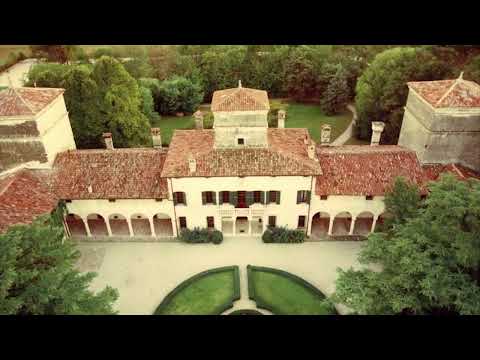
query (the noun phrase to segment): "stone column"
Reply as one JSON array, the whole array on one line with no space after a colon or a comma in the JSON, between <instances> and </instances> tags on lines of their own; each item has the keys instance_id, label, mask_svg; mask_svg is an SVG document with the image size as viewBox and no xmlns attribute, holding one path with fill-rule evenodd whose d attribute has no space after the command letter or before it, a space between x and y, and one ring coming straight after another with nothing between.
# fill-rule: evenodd
<instances>
[{"instance_id":1,"label":"stone column","mask_svg":"<svg viewBox=\"0 0 480 360\"><path fill-rule=\"evenodd\" d=\"M352 217L352 218L350 226L349 235L352 235L353 233L354 228L356 220L356 217Z\"/></svg>"},{"instance_id":2,"label":"stone column","mask_svg":"<svg viewBox=\"0 0 480 360\"><path fill-rule=\"evenodd\" d=\"M235 225L236 221L236 217L235 216L231 218L233 219L232 223L232 235L236 235L236 227Z\"/></svg>"},{"instance_id":3,"label":"stone column","mask_svg":"<svg viewBox=\"0 0 480 360\"><path fill-rule=\"evenodd\" d=\"M177 227L176 227L174 222L173 221L171 217L171 223L173 235L175 237L179 236L178 235L177 231Z\"/></svg>"},{"instance_id":4,"label":"stone column","mask_svg":"<svg viewBox=\"0 0 480 360\"><path fill-rule=\"evenodd\" d=\"M154 227L153 218L148 217L150 218L148 218L149 222L151 231L151 235L152 237L156 237L155 229Z\"/></svg>"},{"instance_id":5,"label":"stone column","mask_svg":"<svg viewBox=\"0 0 480 360\"><path fill-rule=\"evenodd\" d=\"M129 217L125 220L127 220L127 222L129 230L129 235L130 237L134 236L133 230L131 222L131 218Z\"/></svg>"},{"instance_id":6,"label":"stone column","mask_svg":"<svg viewBox=\"0 0 480 360\"><path fill-rule=\"evenodd\" d=\"M88 221L87 219L83 219L82 217L82 220L84 223L86 229L87 235L88 237L92 237L91 233L89 228Z\"/></svg>"},{"instance_id":7,"label":"stone column","mask_svg":"<svg viewBox=\"0 0 480 360\"><path fill-rule=\"evenodd\" d=\"M329 224L328 235L330 236L332 235L332 231L333 227L334 217L330 216L329 219Z\"/></svg>"},{"instance_id":8,"label":"stone column","mask_svg":"<svg viewBox=\"0 0 480 360\"><path fill-rule=\"evenodd\" d=\"M376 224L378 217L379 216L374 216L372 224L371 231L370 231L371 233L374 232Z\"/></svg>"},{"instance_id":9,"label":"stone column","mask_svg":"<svg viewBox=\"0 0 480 360\"><path fill-rule=\"evenodd\" d=\"M106 225L108 236L112 236L112 233L109 221L109 218L108 217L104 217L104 220Z\"/></svg>"},{"instance_id":10,"label":"stone column","mask_svg":"<svg viewBox=\"0 0 480 360\"><path fill-rule=\"evenodd\" d=\"M252 232L252 219L251 217L247 217L248 225L248 235L251 236Z\"/></svg>"}]
</instances>

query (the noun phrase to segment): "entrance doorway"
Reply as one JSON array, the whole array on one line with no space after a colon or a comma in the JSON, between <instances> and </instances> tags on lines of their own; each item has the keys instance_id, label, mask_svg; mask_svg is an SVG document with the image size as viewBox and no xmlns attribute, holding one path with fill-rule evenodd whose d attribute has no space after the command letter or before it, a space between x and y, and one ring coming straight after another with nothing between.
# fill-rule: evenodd
<instances>
[{"instance_id":1,"label":"entrance doorway","mask_svg":"<svg viewBox=\"0 0 480 360\"><path fill-rule=\"evenodd\" d=\"M246 191L238 191L237 194L238 199L237 202L237 208L245 208L247 207L246 200Z\"/></svg>"},{"instance_id":2,"label":"entrance doorway","mask_svg":"<svg viewBox=\"0 0 480 360\"><path fill-rule=\"evenodd\" d=\"M249 232L249 222L247 217L237 217L236 219L235 226L236 234L248 234Z\"/></svg>"}]
</instances>

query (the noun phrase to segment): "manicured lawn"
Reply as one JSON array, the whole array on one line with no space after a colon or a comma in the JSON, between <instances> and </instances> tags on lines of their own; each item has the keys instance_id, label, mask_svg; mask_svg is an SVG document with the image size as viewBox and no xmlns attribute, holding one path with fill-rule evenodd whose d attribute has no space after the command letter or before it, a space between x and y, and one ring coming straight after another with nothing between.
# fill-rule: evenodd
<instances>
[{"instance_id":1,"label":"manicured lawn","mask_svg":"<svg viewBox=\"0 0 480 360\"><path fill-rule=\"evenodd\" d=\"M309 133L316 142L320 142L321 125L328 124L332 125L331 141L335 140L347 128L351 121L352 117L351 113L347 111L338 115L332 116L325 116L318 105L312 104L303 104L292 102L283 102L279 99L271 99L272 106L280 105L287 111L286 124L286 128L305 128L309 129ZM162 116L160 120L151 125L154 127L160 127L162 136L162 144L168 145L175 129L193 129L195 126L193 116L185 116L181 117L171 116ZM210 104L204 104L199 108L204 112L210 112Z\"/></svg>"},{"instance_id":2,"label":"manicured lawn","mask_svg":"<svg viewBox=\"0 0 480 360\"><path fill-rule=\"evenodd\" d=\"M319 290L295 276L278 270L258 267L248 267L249 297L257 303L257 307L264 308L271 311L277 315L329 315L336 314L335 309L329 304L324 302L325 297Z\"/></svg>"},{"instance_id":3,"label":"manicured lawn","mask_svg":"<svg viewBox=\"0 0 480 360\"><path fill-rule=\"evenodd\" d=\"M208 272L198 274L182 283L168 295L155 311L154 315L218 315L232 306L232 302L239 297L238 274L238 268L234 267L225 267L227 268L214 269Z\"/></svg>"}]
</instances>

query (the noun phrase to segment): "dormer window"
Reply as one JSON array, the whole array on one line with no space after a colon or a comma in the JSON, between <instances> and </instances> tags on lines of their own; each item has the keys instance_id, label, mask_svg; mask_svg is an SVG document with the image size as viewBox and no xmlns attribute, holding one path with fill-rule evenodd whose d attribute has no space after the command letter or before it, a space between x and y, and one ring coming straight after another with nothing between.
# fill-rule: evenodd
<instances>
[{"instance_id":1,"label":"dormer window","mask_svg":"<svg viewBox=\"0 0 480 360\"><path fill-rule=\"evenodd\" d=\"M245 143L244 138L238 138L237 140L237 144L240 145L244 145Z\"/></svg>"}]
</instances>

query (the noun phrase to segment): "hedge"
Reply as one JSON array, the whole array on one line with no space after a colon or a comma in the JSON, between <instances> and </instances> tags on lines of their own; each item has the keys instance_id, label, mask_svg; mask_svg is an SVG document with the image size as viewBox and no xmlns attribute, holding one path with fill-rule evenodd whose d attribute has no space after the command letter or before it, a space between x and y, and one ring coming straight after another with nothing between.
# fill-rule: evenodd
<instances>
[{"instance_id":1,"label":"hedge","mask_svg":"<svg viewBox=\"0 0 480 360\"><path fill-rule=\"evenodd\" d=\"M329 301L324 294L316 287L310 283L299 277L295 275L288 272L282 270L265 267L254 266L252 265L247 265L248 289L248 295L250 300L255 301L257 308L264 309L273 313L274 314L281 314L280 310L269 304L264 302L260 299L255 297L255 290L253 276L253 271L261 271L265 272L279 275L289 279L296 283L305 287L313 292L326 301ZM331 307L337 315L337 312L334 306Z\"/></svg>"},{"instance_id":2,"label":"hedge","mask_svg":"<svg viewBox=\"0 0 480 360\"><path fill-rule=\"evenodd\" d=\"M182 241L188 243L209 243L211 242L215 244L220 244L223 240L223 233L218 230L213 230L205 228L201 228L195 227L193 230L185 229L181 231L179 238Z\"/></svg>"},{"instance_id":3,"label":"hedge","mask_svg":"<svg viewBox=\"0 0 480 360\"><path fill-rule=\"evenodd\" d=\"M168 306L174 297L184 289L192 284L201 278L209 275L221 272L227 272L233 271L233 283L234 289L232 297L226 302L220 306L218 308L215 312L215 314L219 315L232 307L233 307L233 302L240 300L240 285L239 266L227 266L223 267L207 270L199 273L191 277L184 281L176 287L169 293L167 295L157 308L153 314L154 315L158 315L164 308Z\"/></svg>"},{"instance_id":4,"label":"hedge","mask_svg":"<svg viewBox=\"0 0 480 360\"><path fill-rule=\"evenodd\" d=\"M262 236L262 241L265 243L302 243L305 241L306 235L304 231L295 229L289 229L285 227L271 227L269 226L264 232Z\"/></svg>"}]
</instances>

